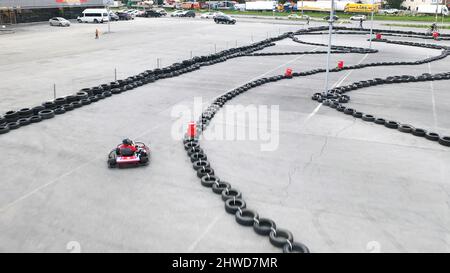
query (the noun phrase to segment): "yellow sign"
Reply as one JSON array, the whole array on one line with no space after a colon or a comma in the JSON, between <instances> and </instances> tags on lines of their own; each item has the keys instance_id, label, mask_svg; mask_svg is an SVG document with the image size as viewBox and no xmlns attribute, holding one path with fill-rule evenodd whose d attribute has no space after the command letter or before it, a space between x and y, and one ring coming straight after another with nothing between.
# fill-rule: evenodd
<instances>
[{"instance_id":1,"label":"yellow sign","mask_svg":"<svg viewBox=\"0 0 450 273\"><path fill-rule=\"evenodd\" d=\"M344 12L367 13L374 12L378 12L378 7L380 7L376 4L362 4L350 3L352 4L347 4L345 7Z\"/></svg>"}]
</instances>

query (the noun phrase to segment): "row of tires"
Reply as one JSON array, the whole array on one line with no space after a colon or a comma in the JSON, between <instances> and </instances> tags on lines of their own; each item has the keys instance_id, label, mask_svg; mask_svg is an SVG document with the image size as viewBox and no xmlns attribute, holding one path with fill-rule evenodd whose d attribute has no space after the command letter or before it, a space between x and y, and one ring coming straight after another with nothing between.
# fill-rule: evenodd
<instances>
[{"instance_id":1,"label":"row of tires","mask_svg":"<svg viewBox=\"0 0 450 273\"><path fill-rule=\"evenodd\" d=\"M252 227L255 232L260 235L269 237L270 243L276 247L282 248L283 252L288 253L310 253L308 247L303 244L298 242L294 242L293 234L288 230L279 228L274 221L268 218L261 218L257 212L247 208L247 205L243 198L242 192L237 189L232 187L230 183L221 180L216 174L203 150L200 146L197 138L192 138L186 137L184 140L184 147L190 159L200 181L202 186L211 188L213 193L220 195L224 205L225 211L230 214L234 215L237 223L245 227ZM220 109L219 104L214 104L209 107L208 113L204 112L204 116L209 116L214 109Z\"/></svg>"},{"instance_id":2,"label":"row of tires","mask_svg":"<svg viewBox=\"0 0 450 273\"><path fill-rule=\"evenodd\" d=\"M225 201L225 209L229 214L234 214L237 223L244 226L252 226L255 232L261 235L268 235L271 243L275 246L283 248L283 252L293 252L308 253L309 249L304 244L300 243L294 242L292 233L287 230L278 228L273 220L266 218L260 218L256 211L248 209L240 191L231 187L230 183L220 180L211 165L204 151L200 146L198 142L198 138L192 138L186 137L184 140L184 146L202 185L206 187L211 187L213 192L222 196L222 200ZM396 83L408 81L414 81L437 80L448 79L450 74L425 74L418 77L404 75L383 79L379 78L372 80L357 82L350 86L344 86L329 92L324 98L321 94L315 94L313 98L321 101L326 105L339 107L338 111L342 111L346 114L353 115L366 121L384 125L389 128L397 128L403 132L410 132L415 135L422 136L435 139L437 134L428 132L422 129L414 128L408 125L403 125L381 119L368 114L364 114L353 109L342 106L341 103L347 103L351 98L343 93L356 89L378 84L387 83ZM269 82L273 82L297 76L305 76L325 72L325 69L316 69L298 73L294 72L291 76L282 75L267 77L255 80L228 92L216 98L213 102L201 115L197 123L197 135L205 130L221 107L236 96L253 88ZM420 64L421 61L416 62L400 62L378 63L366 65L358 65L347 67L347 69L357 69L372 65L383 65ZM424 62L430 62L440 58L427 58ZM447 137L441 137L439 142L448 141ZM265 53L251 54L258 57ZM448 53L444 52L442 58L446 57ZM342 69L333 69L334 73Z\"/></svg>"},{"instance_id":3,"label":"row of tires","mask_svg":"<svg viewBox=\"0 0 450 273\"><path fill-rule=\"evenodd\" d=\"M385 84L414 82L423 81L448 80L450 79L450 72L445 73L432 74L426 73L416 77L416 76L405 75L388 77L384 79L378 78L352 83L352 84L331 89L325 93L316 93L311 97L325 106L333 108L342 113L361 119L366 122L373 122L391 129L396 129L404 133L410 133L418 137L423 137L431 141L435 141L444 146L450 147L450 136L441 136L435 132L431 132L421 128L415 128L414 126L407 124L402 124L398 122L377 117L371 114L364 113L350 107L346 107L341 104L346 103L350 100L350 96L343 94L351 91L372 86Z\"/></svg>"},{"instance_id":4,"label":"row of tires","mask_svg":"<svg viewBox=\"0 0 450 273\"><path fill-rule=\"evenodd\" d=\"M53 117L100 100L110 96L124 92L155 81L161 79L175 77L198 69L202 66L212 65L233 58L244 56L267 47L274 45L274 41L285 38L284 34L278 37L269 39L246 46L239 47L226 50L206 56L195 57L191 59L183 61L179 63L175 63L167 67L151 70L147 70L135 76L90 88L84 88L75 94L64 97L57 98L52 101L48 101L34 107L17 110L9 111L0 117L0 134L4 134L29 124L36 123Z\"/></svg>"}]
</instances>

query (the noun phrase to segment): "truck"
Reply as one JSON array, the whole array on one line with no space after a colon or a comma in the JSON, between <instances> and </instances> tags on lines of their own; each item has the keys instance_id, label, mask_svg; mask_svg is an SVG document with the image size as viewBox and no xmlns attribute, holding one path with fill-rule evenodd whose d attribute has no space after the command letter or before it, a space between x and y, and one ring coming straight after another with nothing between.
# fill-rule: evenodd
<instances>
[{"instance_id":1,"label":"truck","mask_svg":"<svg viewBox=\"0 0 450 273\"><path fill-rule=\"evenodd\" d=\"M276 8L277 1L256 1L252 2L246 2L245 4L245 8L246 10L261 11L265 11L263 10L270 11L275 10Z\"/></svg>"},{"instance_id":2,"label":"truck","mask_svg":"<svg viewBox=\"0 0 450 273\"><path fill-rule=\"evenodd\" d=\"M359 13L369 13L373 11L374 12L378 12L378 7L380 7L376 4L364 4L354 3L350 3L346 5L344 9L344 12Z\"/></svg>"},{"instance_id":3,"label":"truck","mask_svg":"<svg viewBox=\"0 0 450 273\"><path fill-rule=\"evenodd\" d=\"M421 14L436 14L448 16L449 15L449 11L447 7L444 5L432 5L428 4L430 5L418 5L417 8L416 13Z\"/></svg>"},{"instance_id":4,"label":"truck","mask_svg":"<svg viewBox=\"0 0 450 273\"><path fill-rule=\"evenodd\" d=\"M331 1L303 1L303 3L299 1L298 0L296 10L301 11L301 10L308 11L330 11L331 7ZM335 1L334 4L334 10L337 11L344 11L346 5L350 3L350 1Z\"/></svg>"}]
</instances>

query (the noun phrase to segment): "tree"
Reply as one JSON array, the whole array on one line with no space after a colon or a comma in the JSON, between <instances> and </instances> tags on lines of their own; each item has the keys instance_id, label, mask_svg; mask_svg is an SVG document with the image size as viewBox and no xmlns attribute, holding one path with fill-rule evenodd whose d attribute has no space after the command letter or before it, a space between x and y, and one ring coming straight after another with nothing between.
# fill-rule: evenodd
<instances>
[{"instance_id":1,"label":"tree","mask_svg":"<svg viewBox=\"0 0 450 273\"><path fill-rule=\"evenodd\" d=\"M393 8L400 9L402 4L405 0L386 0L387 5L391 8Z\"/></svg>"}]
</instances>

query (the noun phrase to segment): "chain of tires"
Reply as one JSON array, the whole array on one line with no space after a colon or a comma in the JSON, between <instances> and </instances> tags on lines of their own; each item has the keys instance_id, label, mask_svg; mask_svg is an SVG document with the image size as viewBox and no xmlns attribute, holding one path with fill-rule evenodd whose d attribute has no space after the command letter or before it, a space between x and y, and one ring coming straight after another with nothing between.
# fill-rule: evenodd
<instances>
[{"instance_id":1,"label":"chain of tires","mask_svg":"<svg viewBox=\"0 0 450 273\"><path fill-rule=\"evenodd\" d=\"M2 116L0 116L0 134L4 134L9 132L31 124L37 123L91 104L112 96L128 91L132 90L143 85L151 83L161 79L174 77L200 69L203 66L207 66L223 62L229 59L245 56L255 51L261 50L267 47L276 45L272 42L287 38L288 34L284 34L277 37L254 43L250 45L233 48L209 55L196 57L162 68L158 68L153 70L147 70L137 75L113 82L90 88L84 88L74 94L57 98L54 100L45 102L37 106L8 111Z\"/></svg>"},{"instance_id":2,"label":"chain of tires","mask_svg":"<svg viewBox=\"0 0 450 273\"><path fill-rule=\"evenodd\" d=\"M229 49L210 55L197 57L177 63L161 69L147 70L137 75L125 79L91 88L85 88L75 94L49 101L35 107L6 112L4 116L0 118L0 135L26 125L39 122L90 104L111 96L125 92L160 79L175 77L198 69L203 66L212 65L233 58L247 56L261 56L253 53L274 45L275 41L291 38L295 42L306 43L294 37L295 35L312 34L327 30L327 27L315 27L294 32L290 32L246 46ZM309 253L308 247L299 242L294 242L293 235L290 231L277 227L275 222L269 218L261 218L256 211L248 209L240 191L218 177L207 160L206 153L200 146L198 137L194 138L185 137L183 141L186 151L203 186L212 188L213 193L220 194L225 204L225 209L229 214L234 214L237 222L244 226L252 226L255 232L261 235L268 236L270 241L274 246L282 248L284 252L290 252ZM351 98L343 93L361 88L379 84L386 84L416 81L441 80L450 78L450 73L424 74L417 77L405 75L357 82L349 85L332 89L324 93L315 93L312 98L342 112L367 121L379 124L384 120L384 125L389 128L396 128L403 132L410 132L417 136L422 136L448 146L450 139L431 132L379 118L342 106ZM290 75L280 75L261 78L245 84L218 97L213 102L202 114L196 128L199 135L205 130L214 116L226 102L238 95L260 85L281 80L311 75L326 72L325 68L300 72L295 72ZM416 61L404 62L384 62L354 65L331 69L330 72L337 72L347 69L359 69L372 66L401 65L416 65L431 62L444 58L450 54L449 49L443 46L399 41L389 41L385 39L373 40L374 41L437 49L443 50L440 55ZM374 53L377 51L362 48L358 48L333 46L335 53ZM398 31L374 30L381 33L408 35L418 35L422 37L426 37L425 33L415 33ZM363 34L368 29L356 29L341 27L335 27L337 31L354 31ZM321 44L314 45L325 46Z\"/></svg>"},{"instance_id":3,"label":"chain of tires","mask_svg":"<svg viewBox=\"0 0 450 273\"><path fill-rule=\"evenodd\" d=\"M284 252L309 253L308 247L300 242L294 242L293 234L288 230L277 227L276 222L267 217L261 218L256 211L248 208L241 191L234 187L228 182L221 180L212 167L204 150L200 147L199 136L208 126L215 115L225 103L237 96L255 87L268 83L290 78L310 75L325 72L325 69L315 69L309 71L295 72L290 75L281 75L257 79L225 93L214 100L201 115L197 123L197 137L191 137L187 136L183 139L184 147L202 185L211 188L213 193L221 195L227 213L233 214L238 224L252 227L256 233L265 236L269 236L269 240L274 246L282 248ZM393 122L389 121L342 106L351 98L343 93L356 89L379 84L385 84L400 83L412 81L421 81L450 79L450 73L426 74L417 77L404 75L391 77L384 79L377 78L372 80L358 82L345 86L332 89L327 92L314 94L313 99L317 100L328 106L368 122L382 123L389 128L394 128ZM340 68L331 69L331 73L347 69L358 69L371 66L390 65L415 65L434 61L444 58L449 55L449 50L444 46L383 40L378 41L437 49L444 49L440 55L413 62L393 62L362 64ZM423 136L429 139L439 140L441 144L446 145L450 138L446 137L436 138L437 134L407 125L396 123L399 130L403 132L410 132L417 136ZM351 47L332 46L335 50L347 50ZM289 37L303 44L290 33ZM365 49L355 48L350 50L361 51ZM374 53L374 50L365 53ZM251 56L257 56L254 52ZM323 44L313 44L321 46Z\"/></svg>"}]
</instances>

